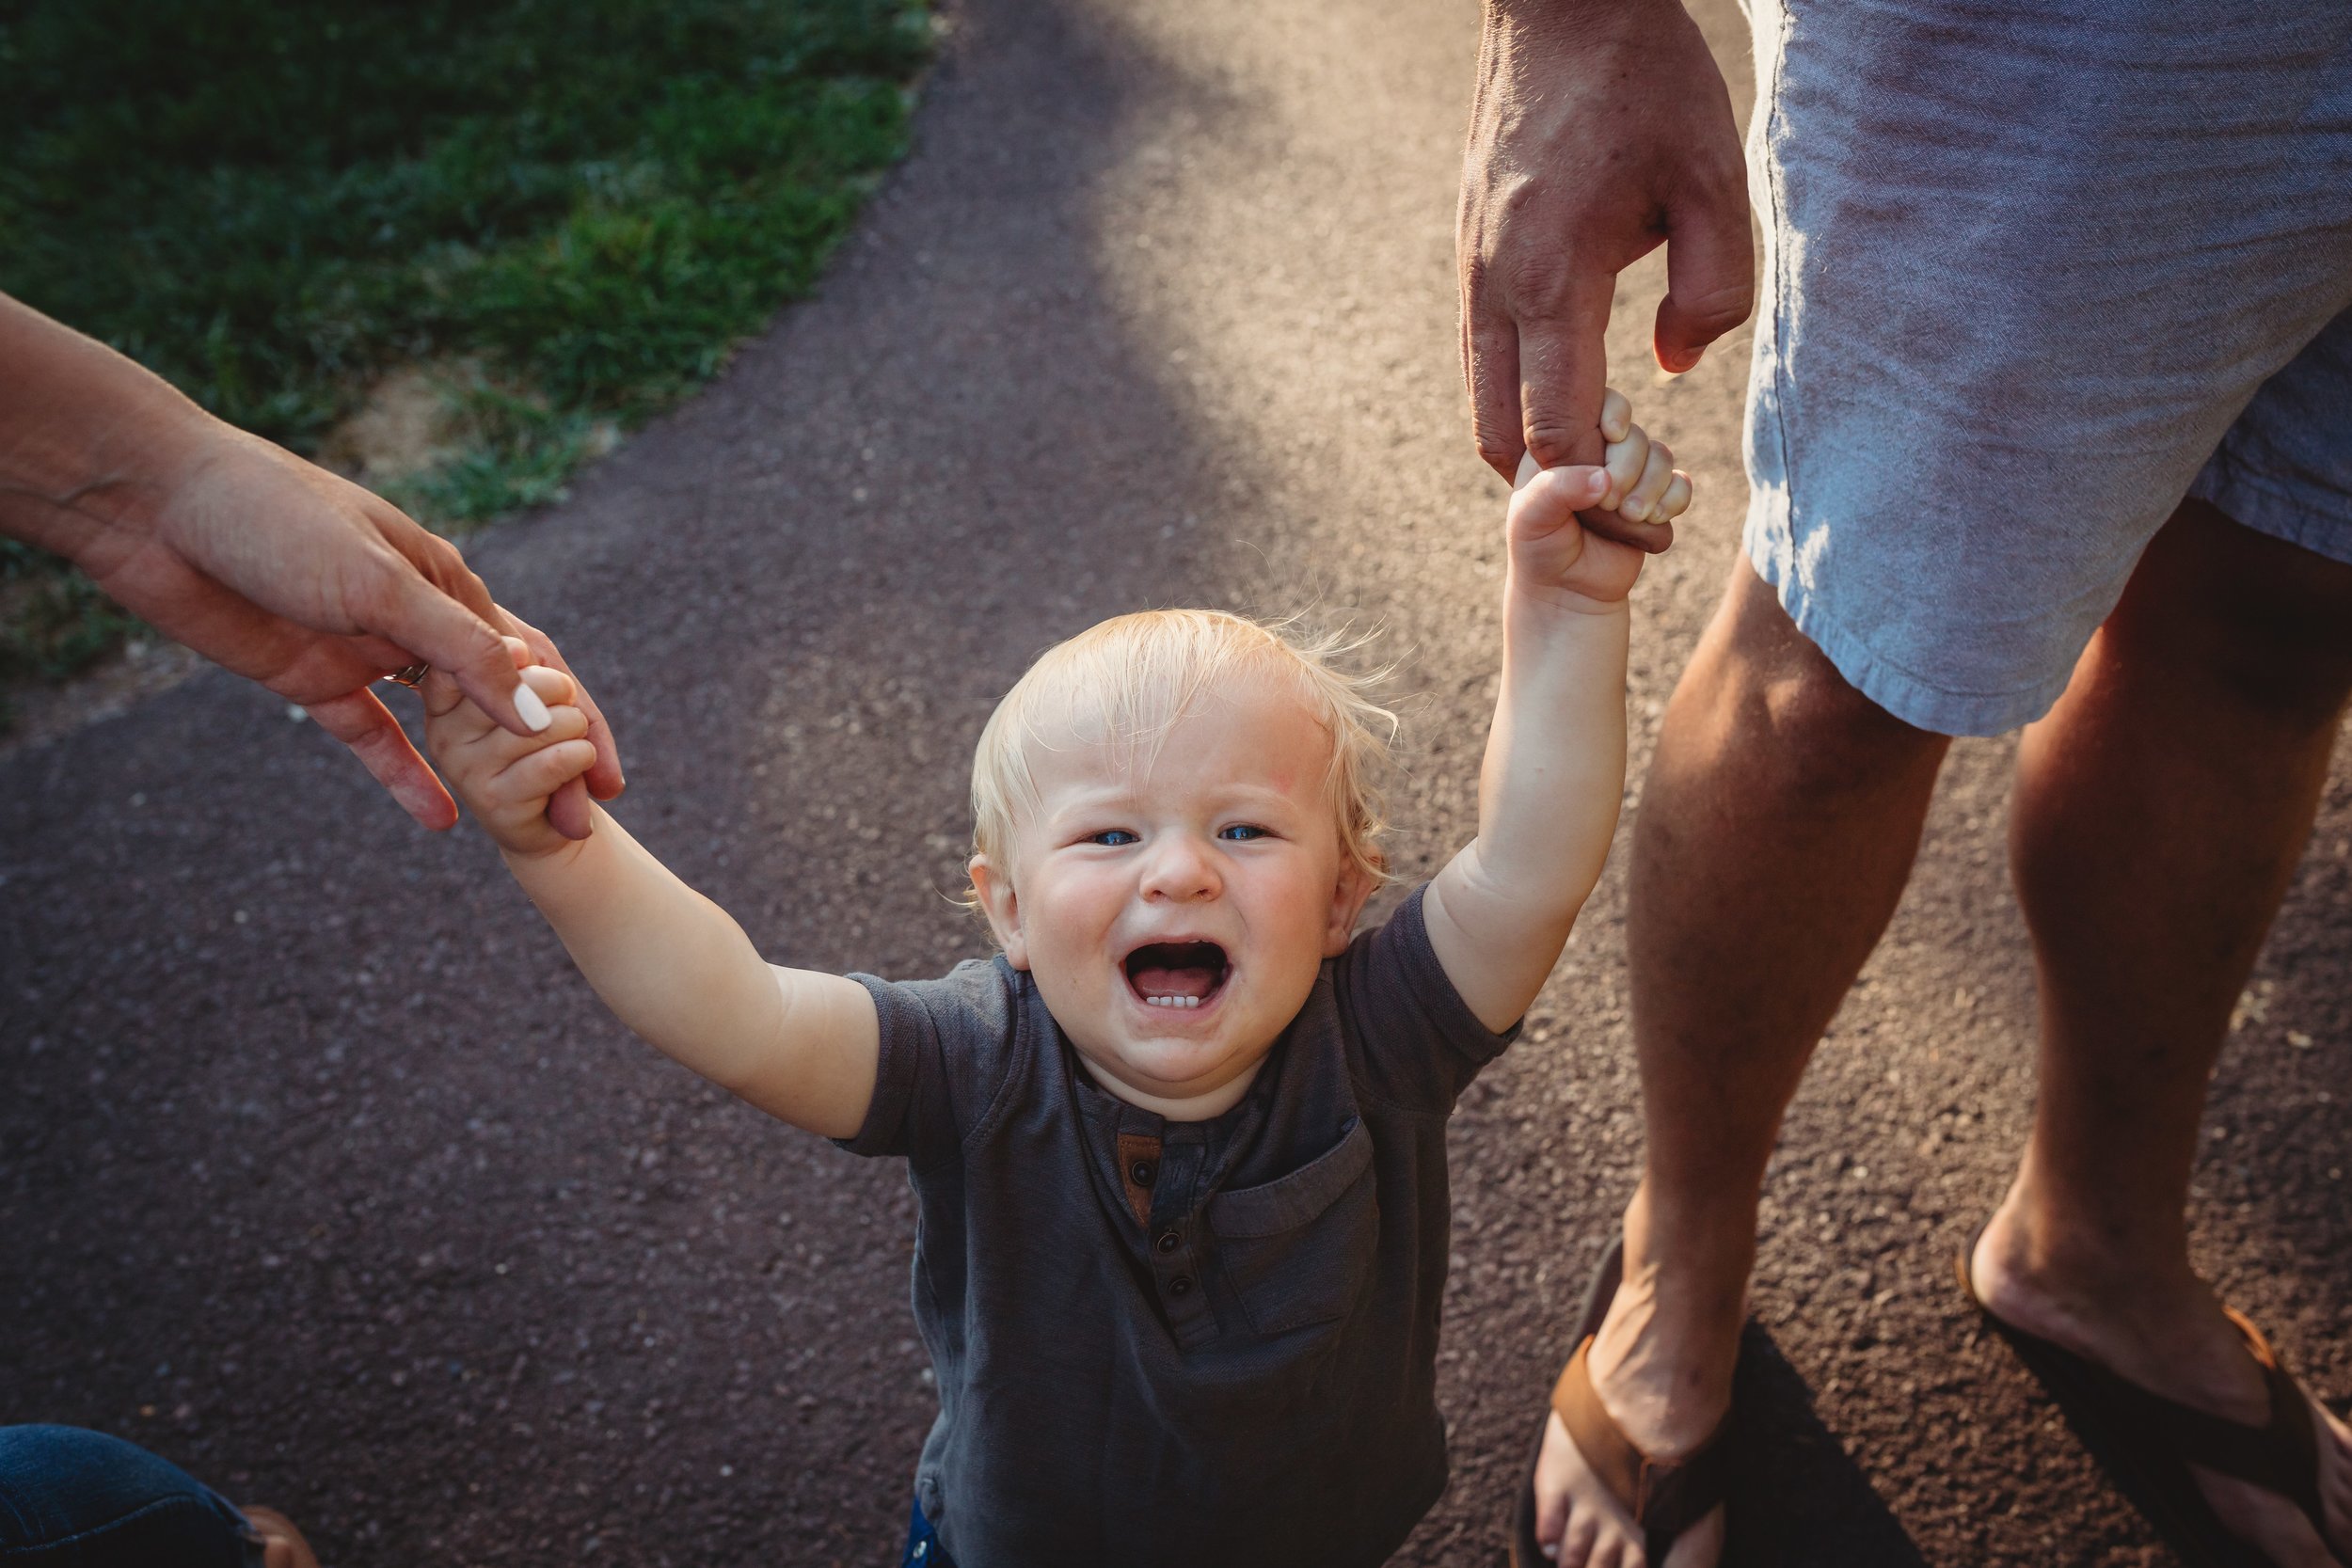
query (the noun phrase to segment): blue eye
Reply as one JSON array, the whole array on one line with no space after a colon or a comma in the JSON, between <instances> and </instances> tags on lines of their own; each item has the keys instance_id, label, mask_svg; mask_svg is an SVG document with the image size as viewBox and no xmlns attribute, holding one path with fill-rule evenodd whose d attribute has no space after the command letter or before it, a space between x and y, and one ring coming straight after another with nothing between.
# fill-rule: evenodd
<instances>
[{"instance_id":1,"label":"blue eye","mask_svg":"<svg viewBox=\"0 0 2352 1568\"><path fill-rule=\"evenodd\" d=\"M1246 824L1236 824L1220 829L1217 835L1221 839L1232 841L1248 841L1271 836L1266 829L1253 825Z\"/></svg>"},{"instance_id":2,"label":"blue eye","mask_svg":"<svg viewBox=\"0 0 2352 1568\"><path fill-rule=\"evenodd\" d=\"M1087 842L1106 847L1124 847L1141 842L1138 835L1126 830L1106 830L1089 835Z\"/></svg>"}]
</instances>

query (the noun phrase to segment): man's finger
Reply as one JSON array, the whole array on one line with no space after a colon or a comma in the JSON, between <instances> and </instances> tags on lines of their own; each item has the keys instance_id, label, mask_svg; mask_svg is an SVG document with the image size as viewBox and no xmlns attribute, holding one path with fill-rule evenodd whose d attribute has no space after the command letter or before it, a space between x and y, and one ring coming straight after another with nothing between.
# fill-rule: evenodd
<instances>
[{"instance_id":1,"label":"man's finger","mask_svg":"<svg viewBox=\"0 0 2352 1568\"><path fill-rule=\"evenodd\" d=\"M457 806L429 765L416 751L394 716L372 692L364 689L306 706L306 712L335 738L344 743L407 813L425 828L439 832L455 824Z\"/></svg>"},{"instance_id":2,"label":"man's finger","mask_svg":"<svg viewBox=\"0 0 2352 1568\"><path fill-rule=\"evenodd\" d=\"M1613 291L1613 275L1578 277L1568 287L1561 313L1518 322L1518 395L1525 445L1546 467L1599 462L1603 443L1598 424L1606 383L1605 330Z\"/></svg>"},{"instance_id":3,"label":"man's finger","mask_svg":"<svg viewBox=\"0 0 2352 1568\"><path fill-rule=\"evenodd\" d=\"M1518 334L1516 325L1505 316L1465 328L1465 372L1472 408L1473 437L1479 456L1506 479L1512 478L1526 451L1519 404Z\"/></svg>"},{"instance_id":4,"label":"man's finger","mask_svg":"<svg viewBox=\"0 0 2352 1568\"><path fill-rule=\"evenodd\" d=\"M517 734L533 734L547 727L546 705L521 682L512 655L493 626L402 562L386 563L369 602L359 607L365 630L388 638L437 670L448 673L472 700L502 726Z\"/></svg>"},{"instance_id":5,"label":"man's finger","mask_svg":"<svg viewBox=\"0 0 2352 1568\"><path fill-rule=\"evenodd\" d=\"M1631 546L1647 554L1661 554L1672 546L1675 531L1669 522L1634 523L1613 511L1589 511L1579 515L1580 520L1588 533Z\"/></svg>"},{"instance_id":6,"label":"man's finger","mask_svg":"<svg viewBox=\"0 0 2352 1568\"><path fill-rule=\"evenodd\" d=\"M1744 181L1735 181L1730 186L1686 198L1668 208L1668 290L1658 309L1654 338L1655 352L1661 368L1677 373L1692 368L1708 345L1746 320L1754 306L1754 264Z\"/></svg>"}]
</instances>

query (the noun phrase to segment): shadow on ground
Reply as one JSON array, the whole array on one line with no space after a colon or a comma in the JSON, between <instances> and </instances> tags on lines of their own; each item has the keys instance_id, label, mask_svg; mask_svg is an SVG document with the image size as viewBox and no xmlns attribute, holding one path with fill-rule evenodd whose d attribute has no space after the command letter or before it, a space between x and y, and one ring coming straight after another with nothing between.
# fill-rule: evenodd
<instances>
[{"instance_id":1,"label":"shadow on ground","mask_svg":"<svg viewBox=\"0 0 2352 1568\"><path fill-rule=\"evenodd\" d=\"M1734 1394L1740 1416L1741 1463L1729 1509L1733 1532L1724 1568L1925 1568L1927 1560L1816 1411L1811 1391L1764 1327L1751 1323L1744 1333Z\"/></svg>"}]
</instances>

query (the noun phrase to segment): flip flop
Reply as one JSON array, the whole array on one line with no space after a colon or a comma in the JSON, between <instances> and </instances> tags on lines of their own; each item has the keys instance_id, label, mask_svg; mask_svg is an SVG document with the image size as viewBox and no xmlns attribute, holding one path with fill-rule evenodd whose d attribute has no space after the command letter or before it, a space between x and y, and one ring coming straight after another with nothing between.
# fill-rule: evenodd
<instances>
[{"instance_id":1,"label":"flip flop","mask_svg":"<svg viewBox=\"0 0 2352 1568\"><path fill-rule=\"evenodd\" d=\"M1658 1568L1681 1535L1725 1501L1729 1488L1728 1437L1733 1427L1731 1411L1694 1452L1676 1464L1655 1461L1634 1445L1609 1417L1593 1387L1587 1361L1589 1349L1622 1280L1622 1241L1613 1242L1597 1265L1588 1289L1577 1334L1577 1348L1555 1386L1549 1409L1538 1423L1516 1514L1508 1559L1509 1568L1551 1568L1536 1538L1535 1470L1551 1414L1556 1411L1587 1465L1643 1534L1645 1561Z\"/></svg>"},{"instance_id":2,"label":"flip flop","mask_svg":"<svg viewBox=\"0 0 2352 1568\"><path fill-rule=\"evenodd\" d=\"M2256 1326L2234 1309L2223 1307L2264 1372L2271 1406L2268 1423L2258 1426L2222 1418L2155 1393L2067 1349L2009 1323L1993 1313L1976 1292L1971 1271L1973 1246L1955 1259L1962 1291L2049 1394L2093 1459L2188 1568L2278 1568L2268 1557L2226 1528L2189 1471L2192 1464L2278 1494L2300 1509L2326 1544L2315 1427L2308 1399Z\"/></svg>"}]
</instances>

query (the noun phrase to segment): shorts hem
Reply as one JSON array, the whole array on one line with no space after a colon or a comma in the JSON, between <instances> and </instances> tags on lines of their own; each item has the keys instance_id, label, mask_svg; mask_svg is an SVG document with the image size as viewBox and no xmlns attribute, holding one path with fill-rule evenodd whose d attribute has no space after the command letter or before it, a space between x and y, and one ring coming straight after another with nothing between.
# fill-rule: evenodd
<instances>
[{"instance_id":1,"label":"shorts hem","mask_svg":"<svg viewBox=\"0 0 2352 1568\"><path fill-rule=\"evenodd\" d=\"M1783 572L1781 562L1759 531L1751 530L1744 543L1746 557L1762 580L1772 586L1783 608L1799 629L1828 658L1849 684L1890 715L1916 728L1953 736L1994 736L2016 730L2046 714L2068 686L2073 668L2017 691L1991 694L1952 692L1934 687L1879 655L1828 613L1815 596Z\"/></svg>"},{"instance_id":2,"label":"shorts hem","mask_svg":"<svg viewBox=\"0 0 2352 1568\"><path fill-rule=\"evenodd\" d=\"M2328 560L2352 564L2352 508L2343 516L2328 516L2314 512L2306 499L2287 494L2242 471L2229 471L2217 462L2199 474L2187 492L2190 497L2209 502L2240 526L2309 550Z\"/></svg>"}]
</instances>

